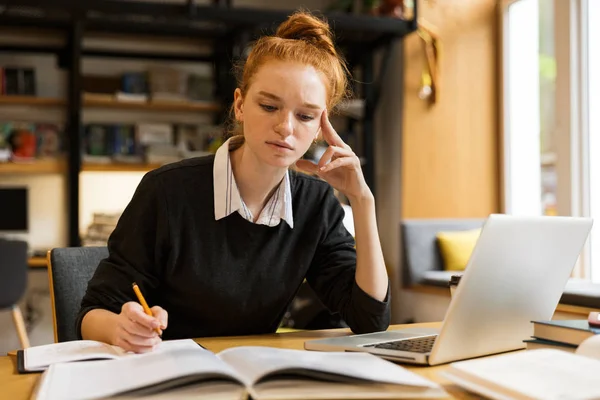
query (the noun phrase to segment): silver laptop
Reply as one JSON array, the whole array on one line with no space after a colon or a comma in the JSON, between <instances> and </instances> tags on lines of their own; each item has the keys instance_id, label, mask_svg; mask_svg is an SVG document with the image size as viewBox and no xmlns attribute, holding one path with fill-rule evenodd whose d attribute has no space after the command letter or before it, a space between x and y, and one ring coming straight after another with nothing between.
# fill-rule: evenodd
<instances>
[{"instance_id":1,"label":"silver laptop","mask_svg":"<svg viewBox=\"0 0 600 400\"><path fill-rule=\"evenodd\" d=\"M411 328L351 336L305 341L305 349L325 351L365 351L394 361L418 364L433 365L524 348L523 340L532 336L532 320L550 320L592 226L592 220L588 218L562 217L521 217L498 214L491 214L485 223L465 271L453 296L440 329Z\"/></svg>"}]
</instances>

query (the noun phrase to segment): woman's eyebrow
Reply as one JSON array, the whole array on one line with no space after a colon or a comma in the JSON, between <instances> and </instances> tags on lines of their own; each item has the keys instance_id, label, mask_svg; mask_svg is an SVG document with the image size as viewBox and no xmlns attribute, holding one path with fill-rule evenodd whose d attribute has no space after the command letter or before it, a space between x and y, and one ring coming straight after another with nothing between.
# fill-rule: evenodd
<instances>
[{"instance_id":1,"label":"woman's eyebrow","mask_svg":"<svg viewBox=\"0 0 600 400\"><path fill-rule=\"evenodd\" d=\"M276 101L282 101L282 99L278 96L274 94L264 91L259 91L258 94ZM302 106L313 109L321 109L321 107L315 104L305 102Z\"/></svg>"}]
</instances>

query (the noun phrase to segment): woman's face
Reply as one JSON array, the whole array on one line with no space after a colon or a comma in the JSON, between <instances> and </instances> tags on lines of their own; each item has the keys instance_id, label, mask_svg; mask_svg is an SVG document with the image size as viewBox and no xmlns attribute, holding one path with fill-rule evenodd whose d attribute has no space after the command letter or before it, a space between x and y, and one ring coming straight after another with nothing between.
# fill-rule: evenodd
<instances>
[{"instance_id":1,"label":"woman's face","mask_svg":"<svg viewBox=\"0 0 600 400\"><path fill-rule=\"evenodd\" d=\"M236 119L242 123L246 144L259 160L273 167L288 167L296 162L308 149L319 132L321 114L325 111L327 92L322 75L312 66L293 62L272 60L261 66L253 77L248 90L244 97L238 88L235 93L234 107Z\"/></svg>"}]
</instances>

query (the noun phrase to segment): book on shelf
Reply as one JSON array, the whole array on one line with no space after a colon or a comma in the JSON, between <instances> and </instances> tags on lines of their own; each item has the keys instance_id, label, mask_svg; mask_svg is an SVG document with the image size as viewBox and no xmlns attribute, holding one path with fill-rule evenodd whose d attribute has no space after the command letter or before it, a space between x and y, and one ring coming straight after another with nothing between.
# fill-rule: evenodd
<instances>
[{"instance_id":1,"label":"book on shelf","mask_svg":"<svg viewBox=\"0 0 600 400\"><path fill-rule=\"evenodd\" d=\"M36 78L35 69L28 67L20 67L4 66L1 70L3 76L2 79L2 90L1 94L8 95L13 95L36 96Z\"/></svg>"},{"instance_id":2,"label":"book on shelf","mask_svg":"<svg viewBox=\"0 0 600 400\"><path fill-rule=\"evenodd\" d=\"M533 321L533 337L541 339L569 344L577 346L589 337L600 334L600 328L595 328L590 326L587 320L550 320L546 321Z\"/></svg>"},{"instance_id":3,"label":"book on shelf","mask_svg":"<svg viewBox=\"0 0 600 400\"><path fill-rule=\"evenodd\" d=\"M155 351L144 354L125 353L122 349L91 341L78 341L47 345L40 349L34 347L19 351L17 358L31 369L46 368L31 398L40 400L58 398L108 398L121 396L151 398L183 398L209 396L206 398L238 399L250 396L254 399L301 399L394 398L434 398L448 396L440 386L400 366L367 353L327 353L254 346L244 346L227 349L216 354L203 348L190 339L162 342ZM104 358L108 360L88 362L68 362Z\"/></svg>"},{"instance_id":4,"label":"book on shelf","mask_svg":"<svg viewBox=\"0 0 600 400\"><path fill-rule=\"evenodd\" d=\"M595 399L600 398L600 387L597 383L600 369L600 337L591 337L578 347L575 353L553 349L540 349L528 351L521 351L483 358L452 363L442 374L451 381L461 387L491 399Z\"/></svg>"},{"instance_id":5,"label":"book on shelf","mask_svg":"<svg viewBox=\"0 0 600 400\"><path fill-rule=\"evenodd\" d=\"M121 77L121 92L124 93L130 94L145 95L147 98L148 90L148 82L147 73L143 72L124 72Z\"/></svg>"}]
</instances>

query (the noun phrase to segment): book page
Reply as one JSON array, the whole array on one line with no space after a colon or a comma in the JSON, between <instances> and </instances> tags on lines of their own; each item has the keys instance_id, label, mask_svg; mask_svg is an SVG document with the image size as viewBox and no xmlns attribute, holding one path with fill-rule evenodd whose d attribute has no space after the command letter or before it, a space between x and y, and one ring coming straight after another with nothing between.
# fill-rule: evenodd
<instances>
[{"instance_id":1,"label":"book page","mask_svg":"<svg viewBox=\"0 0 600 400\"><path fill-rule=\"evenodd\" d=\"M254 346L244 346L226 350L218 354L220 358L237 370L244 378L248 387L269 375L290 373L300 375L313 376L317 378L342 381L358 380L424 387L437 387L436 384L400 366L367 353L317 352Z\"/></svg>"},{"instance_id":2,"label":"book page","mask_svg":"<svg viewBox=\"0 0 600 400\"><path fill-rule=\"evenodd\" d=\"M238 383L222 381L211 381L198 384L192 384L170 390L166 390L155 394L127 394L111 397L111 400L131 400L135 399L154 400L176 400L180 399L191 400L246 400L246 391L245 387Z\"/></svg>"},{"instance_id":3,"label":"book page","mask_svg":"<svg viewBox=\"0 0 600 400\"><path fill-rule=\"evenodd\" d=\"M497 391L502 390L503 393L510 393L512 398L518 396L530 398L558 399L573 398L600 398L600 388L597 384L600 367L600 361L558 350L550 349L539 349L519 352L485 358L453 363L448 372L448 376L451 380L453 374L460 378Z\"/></svg>"},{"instance_id":4,"label":"book page","mask_svg":"<svg viewBox=\"0 0 600 400\"><path fill-rule=\"evenodd\" d=\"M29 371L41 370L45 368L49 365L55 363L95 359L111 359L118 358L119 354L113 347L107 344L95 341L81 340L31 347L24 350L24 366Z\"/></svg>"},{"instance_id":5,"label":"book page","mask_svg":"<svg viewBox=\"0 0 600 400\"><path fill-rule=\"evenodd\" d=\"M314 380L283 378L285 379L269 380L257 384L249 390L252 400L277 400L284 399L288 400L325 399L403 399L432 398L448 398L448 394L440 387L436 388L428 388L380 383L366 382L345 383L341 382L330 382Z\"/></svg>"},{"instance_id":6,"label":"book page","mask_svg":"<svg viewBox=\"0 0 600 400\"><path fill-rule=\"evenodd\" d=\"M600 360L600 335L595 335L583 341L578 347L575 352L576 354Z\"/></svg>"},{"instance_id":7,"label":"book page","mask_svg":"<svg viewBox=\"0 0 600 400\"><path fill-rule=\"evenodd\" d=\"M143 394L147 395L171 388L204 380L227 379L233 382L241 382L236 372L208 350L192 351L185 349L178 349L173 351L150 353L137 357L125 357L118 360L99 361L80 363L64 363L52 365L43 376L36 398L41 400L48 399L85 399L106 397L144 389Z\"/></svg>"},{"instance_id":8,"label":"book page","mask_svg":"<svg viewBox=\"0 0 600 400\"><path fill-rule=\"evenodd\" d=\"M191 339L182 339L178 340L171 340L163 341L151 352L154 353L167 352L176 350L181 349L186 349L192 351L199 350L203 350L201 346ZM149 353L140 353L128 352L117 346L111 346L117 355L130 357L133 356L142 356Z\"/></svg>"}]
</instances>

